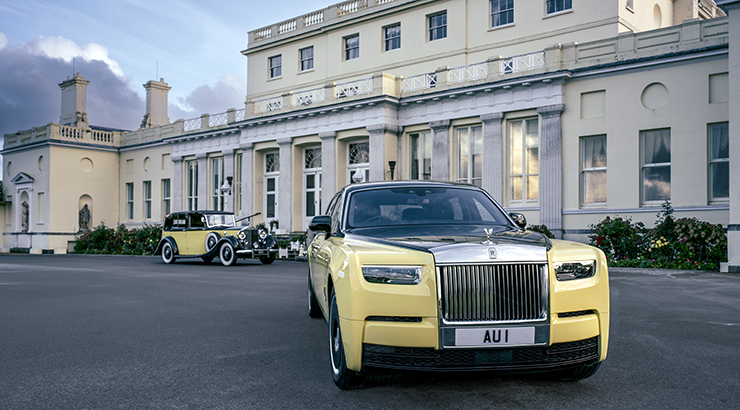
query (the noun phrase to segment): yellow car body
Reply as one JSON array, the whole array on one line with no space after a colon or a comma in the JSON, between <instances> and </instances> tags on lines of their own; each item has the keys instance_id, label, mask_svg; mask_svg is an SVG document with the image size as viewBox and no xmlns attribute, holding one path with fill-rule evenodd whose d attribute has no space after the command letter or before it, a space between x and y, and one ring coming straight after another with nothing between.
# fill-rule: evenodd
<instances>
[{"instance_id":1,"label":"yellow car body","mask_svg":"<svg viewBox=\"0 0 740 410\"><path fill-rule=\"evenodd\" d=\"M508 226L484 222L468 228L463 220L457 225L440 225L440 235L413 236L414 229L428 230L437 223L432 219L404 226L404 220L384 221L387 225L350 228L352 197L368 202L392 190L437 189L480 196L483 191L475 187L444 183L386 183L347 186L332 200L330 216L317 218L311 226L320 230L309 247L309 314L314 317L322 316L329 321L335 381L340 389L358 386L364 372L377 369L547 371L562 379L578 379L590 376L607 356L609 325L609 281L605 256L597 248L569 241L551 240L517 226L497 204L490 211L500 210ZM398 270L403 284L384 282L373 275ZM396 204L394 208L381 200L382 213L392 214L409 205ZM332 320L332 297L335 297L336 320ZM434 212L435 205L428 203L426 212ZM454 235L454 229L465 230L465 235Z\"/></svg>"}]
</instances>

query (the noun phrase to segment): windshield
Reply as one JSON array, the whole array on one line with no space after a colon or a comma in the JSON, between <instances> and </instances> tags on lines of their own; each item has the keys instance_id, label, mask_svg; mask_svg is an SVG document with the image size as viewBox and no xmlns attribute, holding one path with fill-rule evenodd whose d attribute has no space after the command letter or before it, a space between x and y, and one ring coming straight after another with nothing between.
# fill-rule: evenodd
<instances>
[{"instance_id":1,"label":"windshield","mask_svg":"<svg viewBox=\"0 0 740 410\"><path fill-rule=\"evenodd\" d=\"M400 187L373 189L354 192L350 197L347 211L347 228L368 228L382 226L389 226L448 225L511 225L506 216L486 194L479 190L453 187Z\"/></svg>"},{"instance_id":2,"label":"windshield","mask_svg":"<svg viewBox=\"0 0 740 410\"><path fill-rule=\"evenodd\" d=\"M208 227L225 226L231 227L236 226L234 214L211 214L207 215L207 219Z\"/></svg>"}]
</instances>

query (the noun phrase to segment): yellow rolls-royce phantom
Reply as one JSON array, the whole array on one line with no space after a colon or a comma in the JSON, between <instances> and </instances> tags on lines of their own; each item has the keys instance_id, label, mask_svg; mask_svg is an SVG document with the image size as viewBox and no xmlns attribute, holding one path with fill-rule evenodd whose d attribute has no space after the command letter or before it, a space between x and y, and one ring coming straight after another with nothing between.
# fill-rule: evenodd
<instances>
[{"instance_id":1,"label":"yellow rolls-royce phantom","mask_svg":"<svg viewBox=\"0 0 740 410\"><path fill-rule=\"evenodd\" d=\"M552 239L524 229L526 222L522 214L508 214L482 189L469 185L427 181L409 182L396 181L348 185L334 196L325 215L314 217L309 228L316 234L309 247L308 312L311 317L324 318L329 326L328 340L334 382L341 390L361 385L364 373L382 369L537 371L557 379L576 380L592 376L607 355L609 320L609 291L606 259L599 249L579 243Z\"/></svg>"}]
</instances>

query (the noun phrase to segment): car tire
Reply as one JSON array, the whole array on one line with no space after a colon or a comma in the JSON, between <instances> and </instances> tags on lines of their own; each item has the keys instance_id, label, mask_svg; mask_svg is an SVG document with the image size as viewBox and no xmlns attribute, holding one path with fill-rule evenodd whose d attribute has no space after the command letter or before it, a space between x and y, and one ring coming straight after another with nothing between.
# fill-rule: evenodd
<instances>
[{"instance_id":1,"label":"car tire","mask_svg":"<svg viewBox=\"0 0 740 410\"><path fill-rule=\"evenodd\" d=\"M309 270L308 285L308 313L309 317L314 318L322 318L322 313L320 307L314 293L313 289Z\"/></svg>"},{"instance_id":2,"label":"car tire","mask_svg":"<svg viewBox=\"0 0 740 410\"><path fill-rule=\"evenodd\" d=\"M173 263L176 259L175 256L175 252L173 247L169 242L165 242L162 247L161 256L164 263L169 264Z\"/></svg>"},{"instance_id":3,"label":"car tire","mask_svg":"<svg viewBox=\"0 0 740 410\"><path fill-rule=\"evenodd\" d=\"M590 377L594 375L598 370L602 362L597 362L583 365L569 369L561 370L552 372L548 377L553 380L564 381L576 381L585 379Z\"/></svg>"},{"instance_id":4,"label":"car tire","mask_svg":"<svg viewBox=\"0 0 740 410\"><path fill-rule=\"evenodd\" d=\"M237 257L235 250L232 244L228 242L226 242L221 245L219 252L219 256L221 261L224 266L231 266L236 263Z\"/></svg>"},{"instance_id":5,"label":"car tire","mask_svg":"<svg viewBox=\"0 0 740 410\"><path fill-rule=\"evenodd\" d=\"M262 264L268 265L273 263L275 260L275 255L273 254L268 255L270 256L260 256L259 259L260 260Z\"/></svg>"},{"instance_id":6,"label":"car tire","mask_svg":"<svg viewBox=\"0 0 740 410\"><path fill-rule=\"evenodd\" d=\"M215 232L211 232L206 236L205 241L205 246L206 252L212 251L211 250L215 247L216 247L220 238L219 234Z\"/></svg>"},{"instance_id":7,"label":"car tire","mask_svg":"<svg viewBox=\"0 0 740 410\"><path fill-rule=\"evenodd\" d=\"M351 370L346 367L346 360L341 333L336 295L332 289L331 298L331 304L329 318L328 328L330 355L333 379L336 386L341 389L344 390L360 387L364 378L361 373Z\"/></svg>"}]
</instances>

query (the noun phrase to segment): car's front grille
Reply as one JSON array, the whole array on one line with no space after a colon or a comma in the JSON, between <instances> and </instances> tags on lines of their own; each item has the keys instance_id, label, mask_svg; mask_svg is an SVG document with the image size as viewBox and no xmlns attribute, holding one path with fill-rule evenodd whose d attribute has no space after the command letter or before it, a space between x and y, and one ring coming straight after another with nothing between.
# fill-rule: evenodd
<instances>
[{"instance_id":1,"label":"car's front grille","mask_svg":"<svg viewBox=\"0 0 740 410\"><path fill-rule=\"evenodd\" d=\"M598 343L598 336L588 339L545 346L498 348L449 349L437 350L430 348L412 348L363 344L363 362L365 366L385 368L405 368L450 370L475 368L484 369L543 369L594 361L599 358Z\"/></svg>"},{"instance_id":2,"label":"car's front grille","mask_svg":"<svg viewBox=\"0 0 740 410\"><path fill-rule=\"evenodd\" d=\"M546 264L487 264L483 265L471 265L437 266L440 287L441 317L448 322L475 322L537 320L546 318L547 310L547 295Z\"/></svg>"}]
</instances>

